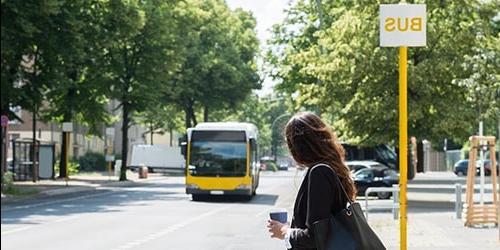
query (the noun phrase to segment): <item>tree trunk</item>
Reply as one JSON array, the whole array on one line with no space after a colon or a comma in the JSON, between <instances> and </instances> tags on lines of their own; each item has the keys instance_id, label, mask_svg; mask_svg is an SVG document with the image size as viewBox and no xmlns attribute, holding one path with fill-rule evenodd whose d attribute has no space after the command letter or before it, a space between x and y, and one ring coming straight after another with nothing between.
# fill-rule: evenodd
<instances>
[{"instance_id":1,"label":"tree trunk","mask_svg":"<svg viewBox=\"0 0 500 250\"><path fill-rule=\"evenodd\" d=\"M204 113L203 111L204 118L204 122L208 122L209 118L209 113L208 115L209 111L208 106L205 105L204 108Z\"/></svg>"},{"instance_id":2,"label":"tree trunk","mask_svg":"<svg viewBox=\"0 0 500 250\"><path fill-rule=\"evenodd\" d=\"M4 182L3 179L5 171L8 171L7 160L6 161L7 156L4 151L6 151L6 148L9 142L8 140L8 136L7 127L5 128L1 127L0 155L1 163L1 177L0 179L2 192L3 190L3 186ZM2 115L8 116L9 112L9 106L7 101L2 98L0 101L1 112L0 113ZM6 88L4 89L6 90L2 89L2 92L6 91L10 88ZM8 96L8 93L5 95Z\"/></svg>"},{"instance_id":3,"label":"tree trunk","mask_svg":"<svg viewBox=\"0 0 500 250\"><path fill-rule=\"evenodd\" d=\"M67 159L68 154L67 151L68 146L69 142L67 132L62 131L62 139L61 148L60 152L61 152L59 168L59 178L65 178L69 177L67 174L67 164L66 164L69 159ZM72 119L70 112L66 112L64 115L63 119L63 123L66 122L70 122Z\"/></svg>"},{"instance_id":4,"label":"tree trunk","mask_svg":"<svg viewBox=\"0 0 500 250\"><path fill-rule=\"evenodd\" d=\"M36 137L36 118L37 108L35 103L32 115L32 149L31 153L32 171L32 178L33 182L36 182L37 180L38 175L37 166L36 152L37 148Z\"/></svg>"},{"instance_id":5,"label":"tree trunk","mask_svg":"<svg viewBox=\"0 0 500 250\"><path fill-rule=\"evenodd\" d=\"M197 124L196 114L195 114L193 105L191 103L190 109L191 119L193 122L193 126L196 126Z\"/></svg>"},{"instance_id":6,"label":"tree trunk","mask_svg":"<svg viewBox=\"0 0 500 250\"><path fill-rule=\"evenodd\" d=\"M151 132L150 137L150 144L152 145L154 144L153 141L154 132L153 131L154 127L153 129L153 125L151 122L150 127L150 134Z\"/></svg>"},{"instance_id":7,"label":"tree trunk","mask_svg":"<svg viewBox=\"0 0 500 250\"><path fill-rule=\"evenodd\" d=\"M185 121L186 129L197 125L196 115L195 114L193 104L194 102L191 100L187 100L185 110L186 118L185 116Z\"/></svg>"},{"instance_id":8,"label":"tree trunk","mask_svg":"<svg viewBox=\"0 0 500 250\"><path fill-rule=\"evenodd\" d=\"M173 129L171 128L169 129L170 139L170 145L172 148L173 144Z\"/></svg>"},{"instance_id":9,"label":"tree trunk","mask_svg":"<svg viewBox=\"0 0 500 250\"><path fill-rule=\"evenodd\" d=\"M129 108L130 103L124 102L122 106L123 106L122 119L123 119L122 128L122 162L120 172L120 176L119 181L123 181L127 180L126 173L127 167L128 145L128 136L129 116L129 112L130 112Z\"/></svg>"},{"instance_id":10,"label":"tree trunk","mask_svg":"<svg viewBox=\"0 0 500 250\"><path fill-rule=\"evenodd\" d=\"M3 180L4 172L8 169L6 160L7 156L4 151L6 151L5 148L9 142L8 143L8 138L7 129L3 127L1 127L1 138L0 136L1 141L0 146L1 172L1 177L0 179L2 192L3 190L3 186L4 182ZM1 111L0 113L3 117L3 115L7 116L8 112L4 109L4 105L2 101L1 107Z\"/></svg>"},{"instance_id":11,"label":"tree trunk","mask_svg":"<svg viewBox=\"0 0 500 250\"><path fill-rule=\"evenodd\" d=\"M6 157L4 157L4 141L7 141L5 140L4 139L4 126L0 127L1 136L0 137L0 156L1 164L0 162L1 174L0 183L2 194L3 192L3 186L4 180L3 182L4 177L4 173L5 161ZM1 112L0 115L3 115L3 112Z\"/></svg>"},{"instance_id":12,"label":"tree trunk","mask_svg":"<svg viewBox=\"0 0 500 250\"><path fill-rule=\"evenodd\" d=\"M191 128L191 116L189 112L189 110L187 107L185 110L185 125L186 129L189 128Z\"/></svg>"},{"instance_id":13,"label":"tree trunk","mask_svg":"<svg viewBox=\"0 0 500 250\"><path fill-rule=\"evenodd\" d=\"M66 155L67 157L66 150L67 144L68 144L66 132L62 132L62 136L61 153L59 167L59 178L65 178L67 177L66 172Z\"/></svg>"}]
</instances>

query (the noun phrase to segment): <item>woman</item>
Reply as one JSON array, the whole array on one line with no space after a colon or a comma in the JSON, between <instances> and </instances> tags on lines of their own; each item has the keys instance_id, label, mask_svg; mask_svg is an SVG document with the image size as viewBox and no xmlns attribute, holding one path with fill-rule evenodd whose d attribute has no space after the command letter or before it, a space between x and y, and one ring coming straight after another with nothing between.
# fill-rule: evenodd
<instances>
[{"instance_id":1,"label":"woman","mask_svg":"<svg viewBox=\"0 0 500 250\"><path fill-rule=\"evenodd\" d=\"M290 226L273 220L268 221L268 226L271 237L285 240L285 244L288 249L316 249L314 236L311 227L314 222L328 218L345 208L348 200L341 190L341 184L351 199L355 198L355 187L350 175L350 171L343 162L344 154L342 146L336 142L335 136L331 130L319 117L312 113L299 113L290 119L285 128L286 139L289 150L296 162L307 169L306 175L299 189L295 202L292 221ZM311 171L312 166L320 165Z\"/></svg>"}]
</instances>

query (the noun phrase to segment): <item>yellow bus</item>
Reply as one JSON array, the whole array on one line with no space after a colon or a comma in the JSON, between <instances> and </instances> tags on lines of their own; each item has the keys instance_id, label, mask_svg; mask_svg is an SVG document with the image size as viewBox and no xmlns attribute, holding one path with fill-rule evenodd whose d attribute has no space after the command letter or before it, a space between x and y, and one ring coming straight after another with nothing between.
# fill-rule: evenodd
<instances>
[{"instance_id":1,"label":"yellow bus","mask_svg":"<svg viewBox=\"0 0 500 250\"><path fill-rule=\"evenodd\" d=\"M224 122L210 122L206 123L201 123L194 127L187 130L186 169L186 193L191 194L193 200L199 200L211 195L244 195L250 198L255 195L259 182L259 176L260 170L257 144L258 134L258 130L256 126L250 123Z\"/></svg>"}]
</instances>

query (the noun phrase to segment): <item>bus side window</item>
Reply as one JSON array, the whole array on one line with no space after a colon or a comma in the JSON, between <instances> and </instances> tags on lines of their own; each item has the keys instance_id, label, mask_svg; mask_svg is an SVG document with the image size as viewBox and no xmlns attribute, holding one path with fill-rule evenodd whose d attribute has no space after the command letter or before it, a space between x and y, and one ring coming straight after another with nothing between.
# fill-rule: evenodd
<instances>
[{"instance_id":1,"label":"bus side window","mask_svg":"<svg viewBox=\"0 0 500 250\"><path fill-rule=\"evenodd\" d=\"M187 135L183 135L182 137L178 138L178 143L180 147L181 153L183 156L185 160L188 157L186 156L187 152Z\"/></svg>"},{"instance_id":2,"label":"bus side window","mask_svg":"<svg viewBox=\"0 0 500 250\"><path fill-rule=\"evenodd\" d=\"M250 152L251 158L250 162L253 167L257 160L257 147L255 139L250 139Z\"/></svg>"}]
</instances>

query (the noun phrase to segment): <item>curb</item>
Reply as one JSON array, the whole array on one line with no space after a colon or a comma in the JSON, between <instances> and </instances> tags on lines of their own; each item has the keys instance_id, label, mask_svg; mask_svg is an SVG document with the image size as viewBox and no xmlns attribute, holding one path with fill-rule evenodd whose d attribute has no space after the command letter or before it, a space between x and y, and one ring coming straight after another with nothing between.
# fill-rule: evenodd
<instances>
[{"instance_id":1,"label":"curb","mask_svg":"<svg viewBox=\"0 0 500 250\"><path fill-rule=\"evenodd\" d=\"M106 183L100 184L95 184L72 186L73 185L68 186L62 185L60 187L50 190L42 191L36 194L32 195L19 197L6 196L2 193L1 202L2 205L9 205L15 203L38 199L41 198L56 197L65 195L82 193L89 192L115 187L130 187L137 186L156 180L166 178L165 176L160 178L146 179L137 180L115 181L111 181Z\"/></svg>"}]
</instances>

